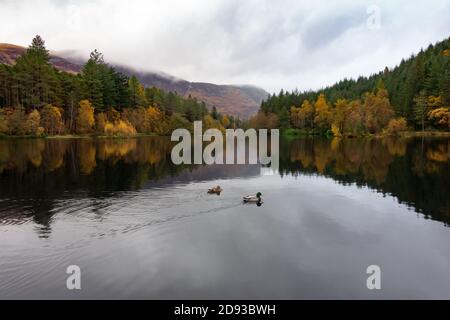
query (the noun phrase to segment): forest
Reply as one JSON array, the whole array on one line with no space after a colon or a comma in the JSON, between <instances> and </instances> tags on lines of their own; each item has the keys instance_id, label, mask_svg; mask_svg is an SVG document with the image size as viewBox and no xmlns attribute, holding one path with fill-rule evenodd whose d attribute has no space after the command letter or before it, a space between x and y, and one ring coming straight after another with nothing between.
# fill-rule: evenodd
<instances>
[{"instance_id":1,"label":"forest","mask_svg":"<svg viewBox=\"0 0 450 320\"><path fill-rule=\"evenodd\" d=\"M175 128L191 128L194 121L203 120L204 128L217 128L222 130L239 125L240 120L231 116L219 114L214 106L210 112L205 103L190 97L184 98L173 92L166 92L155 87L144 88L135 76L127 77L105 62L102 54L94 49L79 75L57 70L49 61L49 52L46 48L44 40L38 35L33 39L31 44L23 55L19 57L14 65L0 64L0 136L51 136L68 134L110 136L133 136L137 134L168 134Z\"/></svg>"},{"instance_id":2,"label":"forest","mask_svg":"<svg viewBox=\"0 0 450 320\"><path fill-rule=\"evenodd\" d=\"M400 64L394 68L390 69L386 67L383 71L368 77L360 77L356 79L345 79L332 86L316 91L300 91L287 92L283 90L278 94L271 95L267 100L262 102L259 113L249 120L249 126L271 128L279 127L289 132L304 134L328 134L336 136L359 136L375 134L396 134L403 131L450 131L450 38L433 45L406 60L402 60Z\"/></svg>"},{"instance_id":3,"label":"forest","mask_svg":"<svg viewBox=\"0 0 450 320\"><path fill-rule=\"evenodd\" d=\"M360 136L376 134L397 134L403 131L450 131L450 38L431 46L390 69L386 67L383 71L373 75L356 79L345 79L332 86L316 91L283 91L272 95L262 103L259 113L245 121L218 112L214 106L210 112L205 103L194 98L184 98L173 92L166 92L155 87L145 88L134 75L129 77L117 71L105 61L103 55L96 50L92 52L81 73L74 74L58 70L49 62L49 52L42 37L36 36L24 54L18 58L14 65L0 64L0 136L51 136L68 134L110 136L133 136L139 134L153 134L166 135L176 128L191 128L194 121L202 120L204 128L217 128L221 130L238 127L267 128L278 128L294 134L324 134L336 136Z\"/></svg>"}]
</instances>

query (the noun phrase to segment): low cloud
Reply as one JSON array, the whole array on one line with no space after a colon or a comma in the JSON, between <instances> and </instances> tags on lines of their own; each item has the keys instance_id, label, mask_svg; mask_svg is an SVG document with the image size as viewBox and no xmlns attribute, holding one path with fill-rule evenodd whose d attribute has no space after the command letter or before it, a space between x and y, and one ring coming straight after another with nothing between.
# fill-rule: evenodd
<instances>
[{"instance_id":1,"label":"low cloud","mask_svg":"<svg viewBox=\"0 0 450 320\"><path fill-rule=\"evenodd\" d=\"M283 1L203 0L195 1L173 0L136 0L130 1L94 0L74 1L52 0L0 0L0 42L28 45L34 35L39 34L46 40L48 48L54 50L78 50L85 58L95 48L103 52L107 61L129 65L137 69L162 71L187 80L219 83L250 84L260 86L273 93L281 89L315 89L329 85L345 77L355 77L376 72L387 66L392 66L431 43L444 39L450 35L450 0L439 0L418 2L404 1L299 1L289 0ZM366 9L371 6L379 7L380 28L369 28L366 23L370 16Z\"/></svg>"}]
</instances>

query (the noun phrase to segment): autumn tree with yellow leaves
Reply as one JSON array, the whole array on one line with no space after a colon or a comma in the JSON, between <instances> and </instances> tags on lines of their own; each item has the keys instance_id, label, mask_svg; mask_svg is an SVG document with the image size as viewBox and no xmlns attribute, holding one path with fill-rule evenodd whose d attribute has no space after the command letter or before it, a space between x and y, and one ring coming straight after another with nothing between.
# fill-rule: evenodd
<instances>
[{"instance_id":1,"label":"autumn tree with yellow leaves","mask_svg":"<svg viewBox=\"0 0 450 320\"><path fill-rule=\"evenodd\" d=\"M384 128L388 125L389 121L393 118L395 114L393 109L390 103L388 93L386 89L381 88L375 93L367 93L365 97L363 108L364 116L364 122L366 130L370 133L379 133Z\"/></svg>"},{"instance_id":2,"label":"autumn tree with yellow leaves","mask_svg":"<svg viewBox=\"0 0 450 320\"><path fill-rule=\"evenodd\" d=\"M49 135L55 135L60 134L64 132L64 126L60 109L55 106L51 105L46 105L41 112L41 124L44 129L44 132Z\"/></svg>"},{"instance_id":3,"label":"autumn tree with yellow leaves","mask_svg":"<svg viewBox=\"0 0 450 320\"><path fill-rule=\"evenodd\" d=\"M27 115L25 123L25 130L28 135L37 136L41 136L44 132L44 128L40 126L41 118L40 114L38 110L33 110L32 112Z\"/></svg>"},{"instance_id":4,"label":"autumn tree with yellow leaves","mask_svg":"<svg viewBox=\"0 0 450 320\"><path fill-rule=\"evenodd\" d=\"M315 104L315 115L314 122L317 128L322 131L325 131L330 128L330 126L332 118L332 113L330 109L330 107L327 102L324 94L320 94Z\"/></svg>"},{"instance_id":5,"label":"autumn tree with yellow leaves","mask_svg":"<svg viewBox=\"0 0 450 320\"><path fill-rule=\"evenodd\" d=\"M450 108L448 107L440 107L442 108L438 108L431 111L430 112L428 116L430 120L434 122L436 126L441 127L448 130L450 129Z\"/></svg>"},{"instance_id":6,"label":"autumn tree with yellow leaves","mask_svg":"<svg viewBox=\"0 0 450 320\"><path fill-rule=\"evenodd\" d=\"M94 109L91 103L87 100L83 100L81 101L80 101L76 119L76 124L77 132L81 134L84 134L91 133L94 125L95 124Z\"/></svg>"}]
</instances>

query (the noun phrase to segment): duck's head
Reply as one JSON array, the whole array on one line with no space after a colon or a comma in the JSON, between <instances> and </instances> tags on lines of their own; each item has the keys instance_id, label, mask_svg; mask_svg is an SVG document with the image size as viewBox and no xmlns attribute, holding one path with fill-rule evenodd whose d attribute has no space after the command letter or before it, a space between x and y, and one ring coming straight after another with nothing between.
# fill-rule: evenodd
<instances>
[{"instance_id":1,"label":"duck's head","mask_svg":"<svg viewBox=\"0 0 450 320\"><path fill-rule=\"evenodd\" d=\"M260 193L259 191L256 195L257 198L260 198L262 195L261 191Z\"/></svg>"}]
</instances>

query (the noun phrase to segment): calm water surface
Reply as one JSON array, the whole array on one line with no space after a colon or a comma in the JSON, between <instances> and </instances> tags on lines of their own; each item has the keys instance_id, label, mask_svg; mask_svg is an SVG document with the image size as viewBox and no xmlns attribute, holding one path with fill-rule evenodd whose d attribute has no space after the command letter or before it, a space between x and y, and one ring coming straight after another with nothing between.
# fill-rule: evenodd
<instances>
[{"instance_id":1,"label":"calm water surface","mask_svg":"<svg viewBox=\"0 0 450 320\"><path fill-rule=\"evenodd\" d=\"M307 139L282 142L279 172L271 176L257 165L225 166L174 166L170 160L171 144L168 139L155 137L126 140L0 140L0 298L119 298L226 299L253 298L257 299L350 298L450 298L450 139L373 140L337 140ZM82 291L66 290L66 267L77 264L81 269ZM368 291L366 268L374 264L382 267L381 290ZM261 207L241 204L241 196L263 192L264 203ZM206 194L206 189L219 183L225 191L219 196Z\"/></svg>"}]
</instances>

